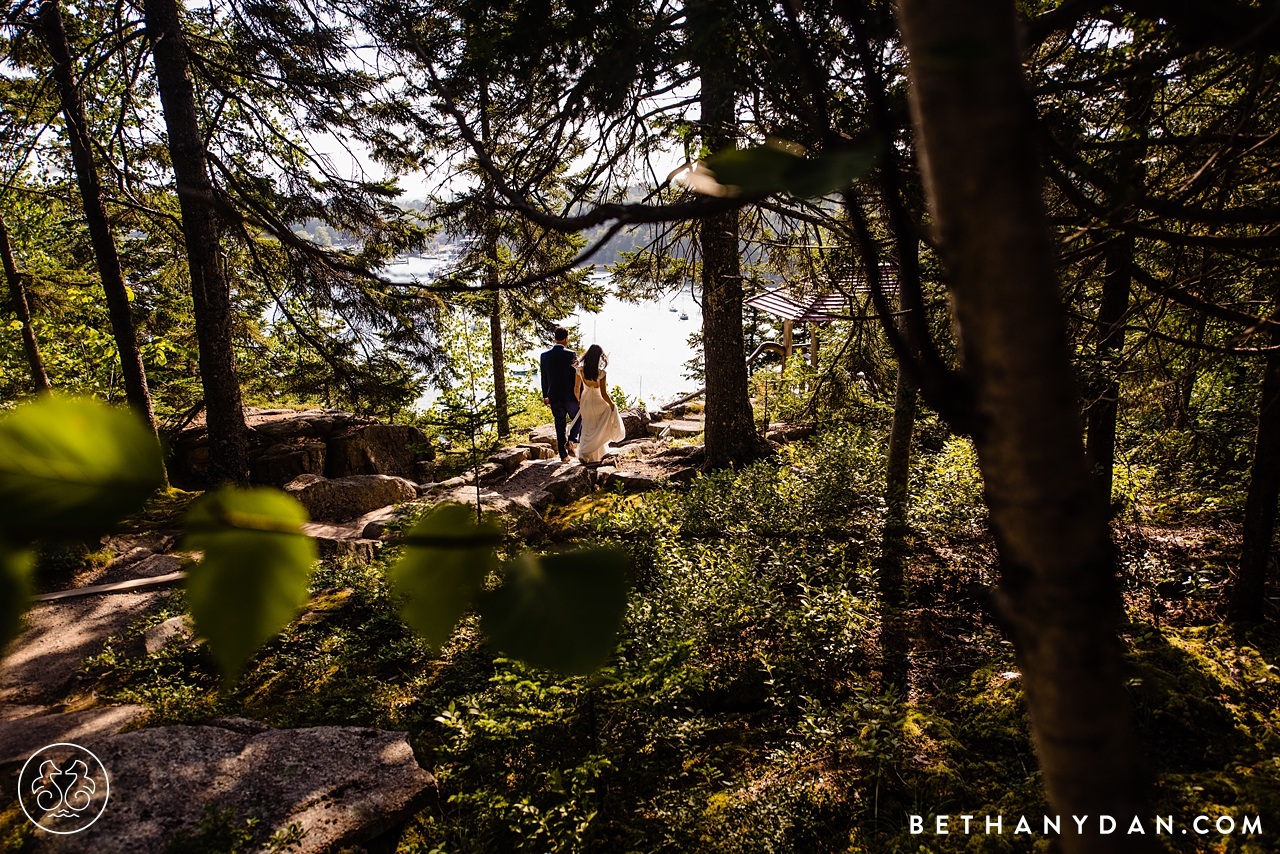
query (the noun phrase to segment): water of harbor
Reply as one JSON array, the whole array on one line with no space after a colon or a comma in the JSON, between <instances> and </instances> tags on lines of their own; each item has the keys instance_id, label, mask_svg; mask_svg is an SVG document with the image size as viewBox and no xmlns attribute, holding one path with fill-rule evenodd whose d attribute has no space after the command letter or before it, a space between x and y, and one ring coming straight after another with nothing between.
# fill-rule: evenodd
<instances>
[{"instance_id":1,"label":"water of harbor","mask_svg":"<svg viewBox=\"0 0 1280 854\"><path fill-rule=\"evenodd\" d=\"M652 408L698 388L699 384L684 378L685 364L696 355L688 340L689 335L701 329L701 311L687 291L666 301L626 302L610 296L599 313L581 312L562 320L566 326L576 327L577 335L571 343L581 353L592 343L600 343L609 358L607 371L609 384L621 386L628 397L642 399ZM429 280L448 262L438 258L411 256L386 267L382 274L394 281ZM535 364L539 350L534 350L513 361L512 367ZM530 373L528 378L532 385L538 385L538 378ZM427 394L427 402L436 395Z\"/></svg>"}]
</instances>

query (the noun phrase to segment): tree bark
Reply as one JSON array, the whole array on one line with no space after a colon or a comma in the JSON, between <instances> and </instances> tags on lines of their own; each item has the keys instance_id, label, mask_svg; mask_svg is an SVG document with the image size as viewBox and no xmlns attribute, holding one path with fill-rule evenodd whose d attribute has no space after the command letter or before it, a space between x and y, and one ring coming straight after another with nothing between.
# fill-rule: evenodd
<instances>
[{"instance_id":1,"label":"tree bark","mask_svg":"<svg viewBox=\"0 0 1280 854\"><path fill-rule=\"evenodd\" d=\"M734 211L702 220L699 229L705 374L705 429L706 469L716 469L757 460L768 452L767 443L755 430L749 396L743 323L743 292L739 248L739 214ZM709 0L689 4L689 25L700 65L701 130L705 147L714 153L737 145L736 100L731 70L732 55L723 26L732 19L731 10Z\"/></svg>"},{"instance_id":2,"label":"tree bark","mask_svg":"<svg viewBox=\"0 0 1280 854\"><path fill-rule=\"evenodd\" d=\"M206 153L197 114L188 63L186 39L175 0L146 0L144 13L147 32L151 42L159 91L168 134L168 144L176 178L190 277L210 446L209 485L248 484L247 431L234 361L230 291L221 255L219 223L213 206L213 188L207 170Z\"/></svg>"},{"instance_id":3,"label":"tree bark","mask_svg":"<svg viewBox=\"0 0 1280 854\"><path fill-rule=\"evenodd\" d=\"M1131 295L1134 241L1132 236L1117 234L1107 251L1098 321L1095 353L1103 376L1096 398L1087 412L1087 455L1107 506L1111 505L1114 475L1116 433L1119 398L1119 369L1117 358L1123 351L1126 323ZM1153 87L1150 77L1140 77L1126 84L1124 106L1124 130L1127 137L1117 151L1115 169L1120 198L1112 199L1112 207L1118 208L1145 191L1145 164Z\"/></svg>"},{"instance_id":4,"label":"tree bark","mask_svg":"<svg viewBox=\"0 0 1280 854\"><path fill-rule=\"evenodd\" d=\"M42 35L52 61L54 78L65 119L68 141L99 274L103 287L113 333L120 359L127 400L132 408L143 418L154 434L156 426L149 388L115 239L104 203L104 196L93 155L91 138L81 92L57 0L43 0L39 16Z\"/></svg>"},{"instance_id":5,"label":"tree bark","mask_svg":"<svg viewBox=\"0 0 1280 854\"><path fill-rule=\"evenodd\" d=\"M901 361L897 371L894 408L886 457L886 515L878 576L878 586L883 606L881 637L883 680L907 692L909 674L909 639L905 610L906 598L906 540L909 533L907 518L909 503L910 450L918 403L918 390ZM919 240L913 229L903 229L907 233L894 233L901 278L919 276ZM913 331L916 327L905 312L925 310L922 305L912 305L903 296L904 289L900 287L898 328L912 356L918 358L921 349Z\"/></svg>"},{"instance_id":6,"label":"tree bark","mask_svg":"<svg viewBox=\"0 0 1280 854\"><path fill-rule=\"evenodd\" d=\"M1053 811L1066 815L1113 815L1123 827L1135 816L1147 820L1146 781L1123 678L1114 622L1119 609L1107 515L1083 453L1081 425L1040 190L1043 181L1035 158L1034 111L1023 76L1014 3L1009 0L901 0L898 13L910 57L911 104L924 178L960 335L965 371L973 390L974 438L982 469L992 528L1001 558L1002 579L994 601L1015 643L1044 782ZM1150 844L1120 834L1100 835L1094 825L1082 835L1070 821L1064 823L1063 849L1070 854L1152 850Z\"/></svg>"},{"instance_id":7,"label":"tree bark","mask_svg":"<svg viewBox=\"0 0 1280 854\"><path fill-rule=\"evenodd\" d=\"M903 367L899 366L897 373L894 408L887 451L885 500L886 514L877 579L877 584L882 603L881 647L883 680L886 685L896 685L905 695L909 674L909 640L904 609L906 601L906 540L908 535L907 514L909 503L910 450L916 415L918 391Z\"/></svg>"},{"instance_id":8,"label":"tree bark","mask_svg":"<svg viewBox=\"0 0 1280 854\"><path fill-rule=\"evenodd\" d=\"M50 392L51 387L38 346L38 342L32 325L29 306L24 285L15 263L10 237L4 220L0 217L0 256L9 290L12 307L22 325L22 336L24 351L28 362L35 393Z\"/></svg>"},{"instance_id":9,"label":"tree bark","mask_svg":"<svg viewBox=\"0 0 1280 854\"><path fill-rule=\"evenodd\" d=\"M1103 499L1109 507L1112 497L1119 390L1119 381L1113 361L1123 347L1125 334L1125 320L1130 302L1133 241L1131 237L1119 236L1107 255L1101 299L1098 315L1098 340L1095 352L1105 377L1098 395L1087 411L1087 454Z\"/></svg>"},{"instance_id":10,"label":"tree bark","mask_svg":"<svg viewBox=\"0 0 1280 854\"><path fill-rule=\"evenodd\" d=\"M501 310L501 297L496 292L494 296L495 304L494 310L489 319L490 323L493 374L497 431L500 438L510 435L510 421L508 407L508 397L505 382L505 356Z\"/></svg>"},{"instance_id":11,"label":"tree bark","mask_svg":"<svg viewBox=\"0 0 1280 854\"><path fill-rule=\"evenodd\" d=\"M1259 622L1266 618L1264 609L1267 567L1274 536L1277 513L1277 502L1280 497L1280 351L1272 350L1267 355L1262 386L1250 481L1247 493L1240 564L1232 589L1229 604L1229 617L1232 621ZM1280 334L1272 334L1271 345L1280 348Z\"/></svg>"},{"instance_id":12,"label":"tree bark","mask_svg":"<svg viewBox=\"0 0 1280 854\"><path fill-rule=\"evenodd\" d=\"M497 215L496 192L488 175L484 178L483 245L486 284L493 288L493 304L490 316L491 348L497 433L501 438L509 435L510 429L508 396L505 381L505 352L502 322L502 296L497 287L500 278L499 263L499 237ZM487 79L482 79L479 92L480 100L480 123L481 141L487 151L491 137L489 85Z\"/></svg>"}]
</instances>

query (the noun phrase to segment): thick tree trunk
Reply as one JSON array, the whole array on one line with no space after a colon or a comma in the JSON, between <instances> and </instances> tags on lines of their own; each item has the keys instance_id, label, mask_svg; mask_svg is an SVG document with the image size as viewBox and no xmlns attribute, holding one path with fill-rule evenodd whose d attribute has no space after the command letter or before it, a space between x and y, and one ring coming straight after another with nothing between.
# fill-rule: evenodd
<instances>
[{"instance_id":1,"label":"thick tree trunk","mask_svg":"<svg viewBox=\"0 0 1280 854\"><path fill-rule=\"evenodd\" d=\"M92 143L81 93L57 0L44 0L40 7L41 31L53 65L53 73L65 119L68 141L99 274L103 287L114 337L120 358L127 401L155 433L156 428L151 398L115 240L104 202L104 197L92 151Z\"/></svg>"},{"instance_id":2,"label":"thick tree trunk","mask_svg":"<svg viewBox=\"0 0 1280 854\"><path fill-rule=\"evenodd\" d=\"M1259 622L1265 618L1264 608L1267 567L1274 536L1277 513L1277 502L1280 497L1280 351L1272 350L1267 355L1262 387L1250 482L1247 492L1240 566L1232 588L1229 606L1229 618L1234 621ZM1272 334L1271 345L1280 348L1280 334Z\"/></svg>"},{"instance_id":3,"label":"thick tree trunk","mask_svg":"<svg viewBox=\"0 0 1280 854\"><path fill-rule=\"evenodd\" d=\"M1130 301L1133 242L1131 237L1118 237L1107 255L1101 301L1098 314L1098 340L1095 352L1105 377L1097 397L1087 410L1087 454L1104 500L1109 507L1112 493L1119 391L1119 383L1114 360L1123 347L1125 334L1125 321Z\"/></svg>"},{"instance_id":4,"label":"thick tree trunk","mask_svg":"<svg viewBox=\"0 0 1280 854\"><path fill-rule=\"evenodd\" d=\"M145 22L151 45L177 185L190 274L201 374L205 400L210 447L209 486L224 484L248 485L247 433L239 383L235 370L232 334L232 305L219 242L219 224L213 205L213 188L207 171L206 154L196 109L187 56L187 46L176 0L145 0Z\"/></svg>"},{"instance_id":5,"label":"thick tree trunk","mask_svg":"<svg viewBox=\"0 0 1280 854\"><path fill-rule=\"evenodd\" d=\"M996 600L1017 649L1035 741L1049 801L1057 814L1084 816L1112 815L1124 827L1136 816L1146 819L1146 782L1124 682L1114 622L1119 608L1107 514L1083 453L1081 425L1042 203L1032 124L1034 113L1023 77L1014 3L1009 0L900 0L899 16L910 57L911 100L923 172L960 334L965 371L972 385L974 436L984 478L991 523L1002 561L1002 579ZM1146 851L1152 846L1125 834L1100 835L1095 823L1082 835L1069 820L1063 824L1063 847L1069 854Z\"/></svg>"},{"instance_id":6,"label":"thick tree trunk","mask_svg":"<svg viewBox=\"0 0 1280 854\"><path fill-rule=\"evenodd\" d=\"M755 429L749 395L743 323L743 292L739 248L739 216L737 211L703 219L699 227L705 372L705 430L706 466L709 470L752 461L767 453L768 445ZM710 0L702 0L689 6L690 28L697 45L701 87L701 128L705 147L714 153L737 145L736 100L731 72L732 56L723 27L731 19L730 9Z\"/></svg>"},{"instance_id":7,"label":"thick tree trunk","mask_svg":"<svg viewBox=\"0 0 1280 854\"><path fill-rule=\"evenodd\" d=\"M28 362L35 392L40 393L50 391L51 387L40 353L36 336L32 325L26 291L14 259L10 237L4 220L0 217L0 257L9 290L12 307L22 325L22 335L24 351Z\"/></svg>"}]
</instances>

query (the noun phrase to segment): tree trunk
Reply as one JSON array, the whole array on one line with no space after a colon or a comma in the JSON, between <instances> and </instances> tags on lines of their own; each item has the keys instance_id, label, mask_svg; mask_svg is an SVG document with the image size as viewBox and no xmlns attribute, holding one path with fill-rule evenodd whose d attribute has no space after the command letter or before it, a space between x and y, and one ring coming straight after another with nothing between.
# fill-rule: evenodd
<instances>
[{"instance_id":1,"label":"tree trunk","mask_svg":"<svg viewBox=\"0 0 1280 854\"><path fill-rule=\"evenodd\" d=\"M1264 619L1264 602L1267 567L1274 535L1277 512L1277 501L1280 496L1280 351L1271 350L1266 357L1250 481L1247 491L1240 566L1232 588L1229 606L1229 618L1234 621L1259 622ZM1272 347L1280 347L1280 334L1272 333L1271 340Z\"/></svg>"},{"instance_id":2,"label":"tree trunk","mask_svg":"<svg viewBox=\"0 0 1280 854\"><path fill-rule=\"evenodd\" d=\"M1124 827L1136 816L1146 820L1145 777L1124 682L1114 622L1119 608L1107 514L1085 459L1079 413L1040 189L1043 182L1035 159L1034 112L1023 76L1014 3L1009 0L901 0L898 13L910 57L911 101L923 174L958 325L966 374L971 384L975 444L981 464L992 528L1001 558L1002 578L995 602L1015 642L1042 775L1053 811L1065 815L1112 815ZM1152 850L1150 844L1122 834L1100 835L1094 824L1082 835L1069 820L1063 824L1063 849L1070 854Z\"/></svg>"},{"instance_id":3,"label":"tree trunk","mask_svg":"<svg viewBox=\"0 0 1280 854\"><path fill-rule=\"evenodd\" d=\"M81 93L57 0L44 0L40 8L41 31L53 65L53 73L65 119L68 141L99 274L103 287L111 324L121 363L127 399L131 407L143 418L154 434L156 428L151 398L116 244L104 202L102 189L93 155L91 138Z\"/></svg>"},{"instance_id":4,"label":"tree trunk","mask_svg":"<svg viewBox=\"0 0 1280 854\"><path fill-rule=\"evenodd\" d=\"M1201 362L1201 351L1193 348L1188 355L1187 365L1175 378L1175 396L1172 426L1179 430L1186 430L1191 425L1191 404ZM1199 313L1196 318L1196 323L1192 340L1197 346L1203 343L1207 322L1207 315Z\"/></svg>"},{"instance_id":5,"label":"tree trunk","mask_svg":"<svg viewBox=\"0 0 1280 854\"><path fill-rule=\"evenodd\" d=\"M1119 365L1116 358L1124 352L1125 328L1130 302L1134 241L1132 236L1117 234L1107 252L1102 291L1098 314L1096 354L1103 377L1097 396L1087 413L1087 455L1107 506L1111 507L1114 473L1116 432L1119 397ZM1113 208L1125 205L1145 191L1145 159L1147 154L1153 85L1151 78L1140 76L1126 84L1124 100L1124 128L1126 137L1116 152L1117 198L1110 200Z\"/></svg>"},{"instance_id":6,"label":"tree trunk","mask_svg":"<svg viewBox=\"0 0 1280 854\"><path fill-rule=\"evenodd\" d=\"M878 573L878 588L883 606L881 638L883 681L887 685L897 685L905 697L909 672L908 649L909 641L904 610L906 599L905 581L906 539L909 532L908 525L910 450L917 407L917 390L903 367L899 366L897 373L894 408L887 451L885 500L886 515Z\"/></svg>"},{"instance_id":7,"label":"tree trunk","mask_svg":"<svg viewBox=\"0 0 1280 854\"><path fill-rule=\"evenodd\" d=\"M22 325L22 335L24 350L29 366L35 393L50 392L51 386L42 359L31 320L29 306L24 285L15 263L10 237L4 220L0 217L0 258L8 286L13 309Z\"/></svg>"},{"instance_id":8,"label":"tree trunk","mask_svg":"<svg viewBox=\"0 0 1280 854\"><path fill-rule=\"evenodd\" d=\"M213 188L207 171L206 156L189 71L186 39L175 0L145 0L145 20L152 51L178 191L190 276L210 446L209 487L224 484L248 485L247 434L239 384L235 369L232 336L232 305L219 242L219 225L213 204Z\"/></svg>"},{"instance_id":9,"label":"tree trunk","mask_svg":"<svg viewBox=\"0 0 1280 854\"><path fill-rule=\"evenodd\" d=\"M1105 502L1109 507L1112 497L1119 387L1114 360L1123 347L1125 332L1125 319L1130 301L1133 242L1132 237L1120 236L1107 255L1101 301L1098 314L1098 340L1095 352L1105 377L1097 398L1090 406L1087 413L1087 455Z\"/></svg>"},{"instance_id":10,"label":"tree trunk","mask_svg":"<svg viewBox=\"0 0 1280 854\"><path fill-rule=\"evenodd\" d=\"M906 602L906 539L909 532L907 521L909 502L910 449L917 411L918 390L900 361L897 372L894 408L886 457L886 516L878 575L878 586L883 606L881 637L883 678L885 683L896 685L905 693L908 687L909 667L908 653L909 639L904 607ZM900 278L919 278L919 240L913 229L904 229L905 233L895 233ZM919 357L920 347L913 331L915 326L905 312L925 310L902 297L905 288L900 287L898 329L913 357ZM884 168L897 168L891 164Z\"/></svg>"},{"instance_id":11,"label":"tree trunk","mask_svg":"<svg viewBox=\"0 0 1280 854\"><path fill-rule=\"evenodd\" d=\"M705 374L705 468L715 469L753 461L767 453L767 443L755 430L749 396L743 323L743 293L739 248L739 213L734 211L702 220L699 229ZM736 101L731 71L732 55L723 26L732 19L731 9L709 0L689 4L689 24L700 66L701 128L705 147L713 153L736 146L737 132Z\"/></svg>"},{"instance_id":12,"label":"tree trunk","mask_svg":"<svg viewBox=\"0 0 1280 854\"><path fill-rule=\"evenodd\" d=\"M503 438L510 434L510 426L507 391L505 383L505 357L501 311L501 297L495 293L495 304L494 311L489 317L491 337L493 374L497 429L498 435Z\"/></svg>"},{"instance_id":13,"label":"tree trunk","mask_svg":"<svg viewBox=\"0 0 1280 854\"><path fill-rule=\"evenodd\" d=\"M510 432L508 396L505 381L505 352L502 322L502 294L497 288L500 279L499 262L499 239L497 215L496 192L488 175L484 179L484 195L485 199L483 245L486 284L492 288L493 303L490 317L491 347L497 431L500 437L507 437ZM487 151L491 137L489 86L487 79L482 79L479 92L480 100L480 123L481 141Z\"/></svg>"}]
</instances>

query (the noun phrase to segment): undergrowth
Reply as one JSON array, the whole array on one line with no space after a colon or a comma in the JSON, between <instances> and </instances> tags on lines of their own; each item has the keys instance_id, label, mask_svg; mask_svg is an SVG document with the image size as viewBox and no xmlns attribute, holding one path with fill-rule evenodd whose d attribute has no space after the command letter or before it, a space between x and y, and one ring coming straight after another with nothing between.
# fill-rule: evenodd
<instances>
[{"instance_id":1,"label":"undergrowth","mask_svg":"<svg viewBox=\"0 0 1280 854\"><path fill-rule=\"evenodd\" d=\"M194 723L236 714L281 727L344 724L406 730L421 762L438 777L442 806L412 818L399 845L403 854L521 852L1025 852L1050 850L1038 823L1047 811L1012 647L986 616L976 590L995 580L994 561L972 447L925 424L913 473L910 690L882 684L874 564L882 520L883 431L873 425L837 427L751 467L698 478L686 486L635 496L599 493L558 515L559 530L574 541L617 544L634 556L633 597L616 654L608 666L589 678L562 678L494 655L469 617L442 651L433 654L401 621L383 576L392 554L367 567L322 563L306 613L258 655L232 691L220 691L216 669L200 645L175 645L148 657L130 651L144 628L183 610L180 596L86 665L103 700L145 703L154 710L150 723ZM1179 828L1197 814L1280 816L1280 719L1274 634L1241 635L1191 619L1162 621L1143 604L1190 565L1209 581L1178 591L1186 601L1208 601L1226 566L1204 556L1161 553L1136 529L1119 538L1130 610L1125 632L1131 696L1156 783L1156 814L1177 816ZM1160 836L1169 851L1262 852L1263 836ZM907 816L977 815L973 834L911 835ZM1005 816L1003 834L979 832L987 814ZM1028 815L1037 834L1013 833L1020 815Z\"/></svg>"}]
</instances>

